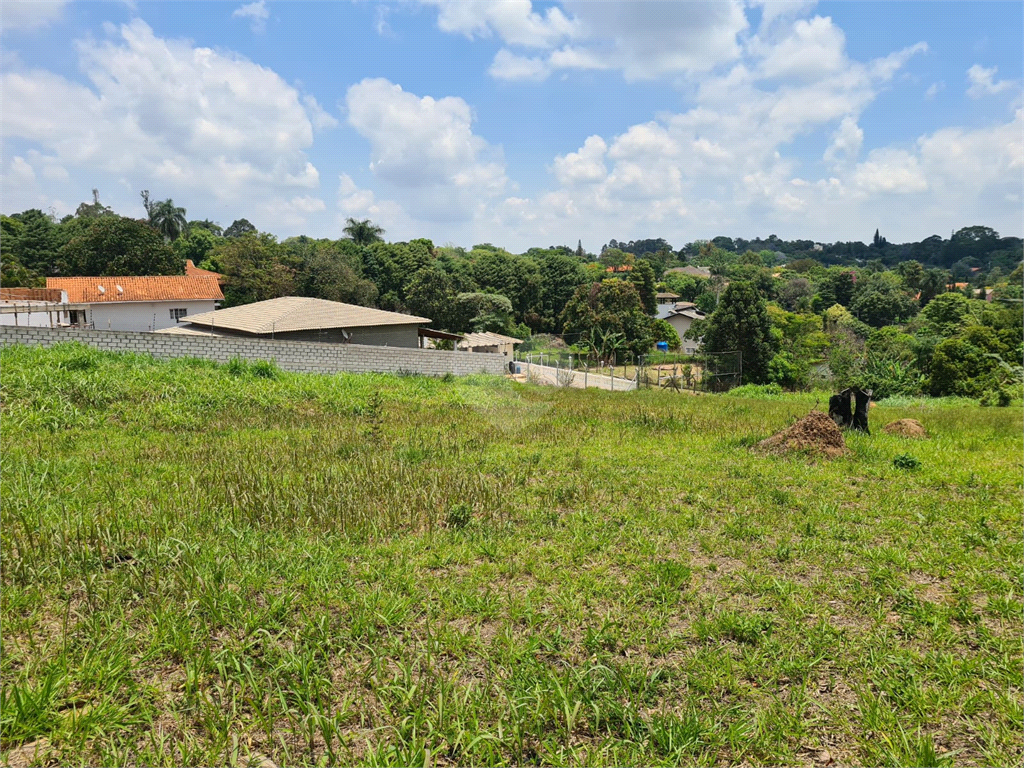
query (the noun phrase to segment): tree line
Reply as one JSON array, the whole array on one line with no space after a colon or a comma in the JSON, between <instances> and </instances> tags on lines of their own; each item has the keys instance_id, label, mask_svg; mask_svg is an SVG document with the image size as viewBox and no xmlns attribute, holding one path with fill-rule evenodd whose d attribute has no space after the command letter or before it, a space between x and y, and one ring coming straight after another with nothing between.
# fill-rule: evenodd
<instances>
[{"instance_id":1,"label":"tree line","mask_svg":"<svg viewBox=\"0 0 1024 768\"><path fill-rule=\"evenodd\" d=\"M824 364L837 382L862 384L881 394L955 394L978 397L995 392L1005 400L1008 369L1021 361L1021 240L976 226L909 244L891 245L877 231L869 244L717 237L688 243L677 250L662 238L606 243L595 253L564 245L535 248L516 254L486 242L469 248L436 245L427 239L388 243L383 229L368 220L349 219L337 239L301 236L280 240L241 218L225 228L209 220L188 220L186 209L141 192L146 219L124 218L102 204L95 189L93 199L59 221L36 208L0 218L3 286L40 285L46 276L182 274L186 259L224 275L225 307L288 295L304 295L429 317L434 327L455 332L494 331L525 339L538 334L555 334L580 353L601 357L647 352L657 340L678 348L680 341L669 323L655 319L657 291L669 291L709 314L690 331L708 354L743 349L744 381L806 388Z\"/></svg>"}]
</instances>

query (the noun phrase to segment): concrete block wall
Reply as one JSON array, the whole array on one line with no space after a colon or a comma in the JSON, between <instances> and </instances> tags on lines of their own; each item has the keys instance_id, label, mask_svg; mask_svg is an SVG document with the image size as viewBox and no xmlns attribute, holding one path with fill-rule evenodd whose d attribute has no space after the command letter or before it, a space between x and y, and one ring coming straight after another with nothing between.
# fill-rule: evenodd
<instances>
[{"instance_id":1,"label":"concrete block wall","mask_svg":"<svg viewBox=\"0 0 1024 768\"><path fill-rule=\"evenodd\" d=\"M487 373L500 375L508 371L505 355L360 345L193 336L137 332L0 326L0 347L18 344L49 347L61 342L74 341L105 351L147 353L159 358L195 357L226 363L236 357L248 360L273 360L281 370L304 373L368 372L406 372L433 376Z\"/></svg>"}]
</instances>

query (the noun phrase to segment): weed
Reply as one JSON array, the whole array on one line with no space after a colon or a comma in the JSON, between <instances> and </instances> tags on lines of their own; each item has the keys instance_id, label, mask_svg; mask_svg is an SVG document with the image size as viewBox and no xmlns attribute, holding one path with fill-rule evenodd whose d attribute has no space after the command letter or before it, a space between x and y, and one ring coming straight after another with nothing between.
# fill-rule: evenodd
<instances>
[{"instance_id":1,"label":"weed","mask_svg":"<svg viewBox=\"0 0 1024 768\"><path fill-rule=\"evenodd\" d=\"M911 454L903 453L904 454L899 454L894 457L892 463L895 468L903 470L916 470L920 468L921 464L920 460Z\"/></svg>"},{"instance_id":2,"label":"weed","mask_svg":"<svg viewBox=\"0 0 1024 768\"><path fill-rule=\"evenodd\" d=\"M445 520L446 526L452 529L459 530L466 527L470 522L472 518L472 507L467 503L461 502L451 506L448 511Z\"/></svg>"}]
</instances>

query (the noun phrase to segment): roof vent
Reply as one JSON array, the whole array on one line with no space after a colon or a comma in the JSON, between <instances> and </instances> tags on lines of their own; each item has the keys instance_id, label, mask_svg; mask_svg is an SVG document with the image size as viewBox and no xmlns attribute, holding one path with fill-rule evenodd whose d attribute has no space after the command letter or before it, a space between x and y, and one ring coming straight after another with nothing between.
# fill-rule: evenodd
<instances>
[{"instance_id":1,"label":"roof vent","mask_svg":"<svg viewBox=\"0 0 1024 768\"><path fill-rule=\"evenodd\" d=\"M115 285L118 294L122 294L124 293L124 289L119 285Z\"/></svg>"},{"instance_id":2,"label":"roof vent","mask_svg":"<svg viewBox=\"0 0 1024 768\"><path fill-rule=\"evenodd\" d=\"M105 294L105 290L104 286L100 285L97 286L97 287L100 294Z\"/></svg>"}]
</instances>

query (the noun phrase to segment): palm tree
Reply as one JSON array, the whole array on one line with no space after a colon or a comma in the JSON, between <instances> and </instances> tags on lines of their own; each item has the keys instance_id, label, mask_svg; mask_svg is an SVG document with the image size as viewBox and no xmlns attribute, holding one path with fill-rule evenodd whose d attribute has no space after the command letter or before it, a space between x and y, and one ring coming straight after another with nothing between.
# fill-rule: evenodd
<instances>
[{"instance_id":1,"label":"palm tree","mask_svg":"<svg viewBox=\"0 0 1024 768\"><path fill-rule=\"evenodd\" d=\"M357 244L365 246L375 242L382 241L385 230L381 227L373 224L371 220L367 219L360 221L353 218L348 218L346 225L343 230L346 235Z\"/></svg>"},{"instance_id":2,"label":"palm tree","mask_svg":"<svg viewBox=\"0 0 1024 768\"><path fill-rule=\"evenodd\" d=\"M148 190L144 190L141 194L149 219L149 224L159 231L167 241L174 241L187 229L188 225L186 215L186 209L175 206L172 199L156 202L150 200Z\"/></svg>"},{"instance_id":3,"label":"palm tree","mask_svg":"<svg viewBox=\"0 0 1024 768\"><path fill-rule=\"evenodd\" d=\"M174 241L187 229L186 209L175 206L172 199L168 199L155 205L150 217L151 224L163 234L166 240Z\"/></svg>"}]
</instances>

